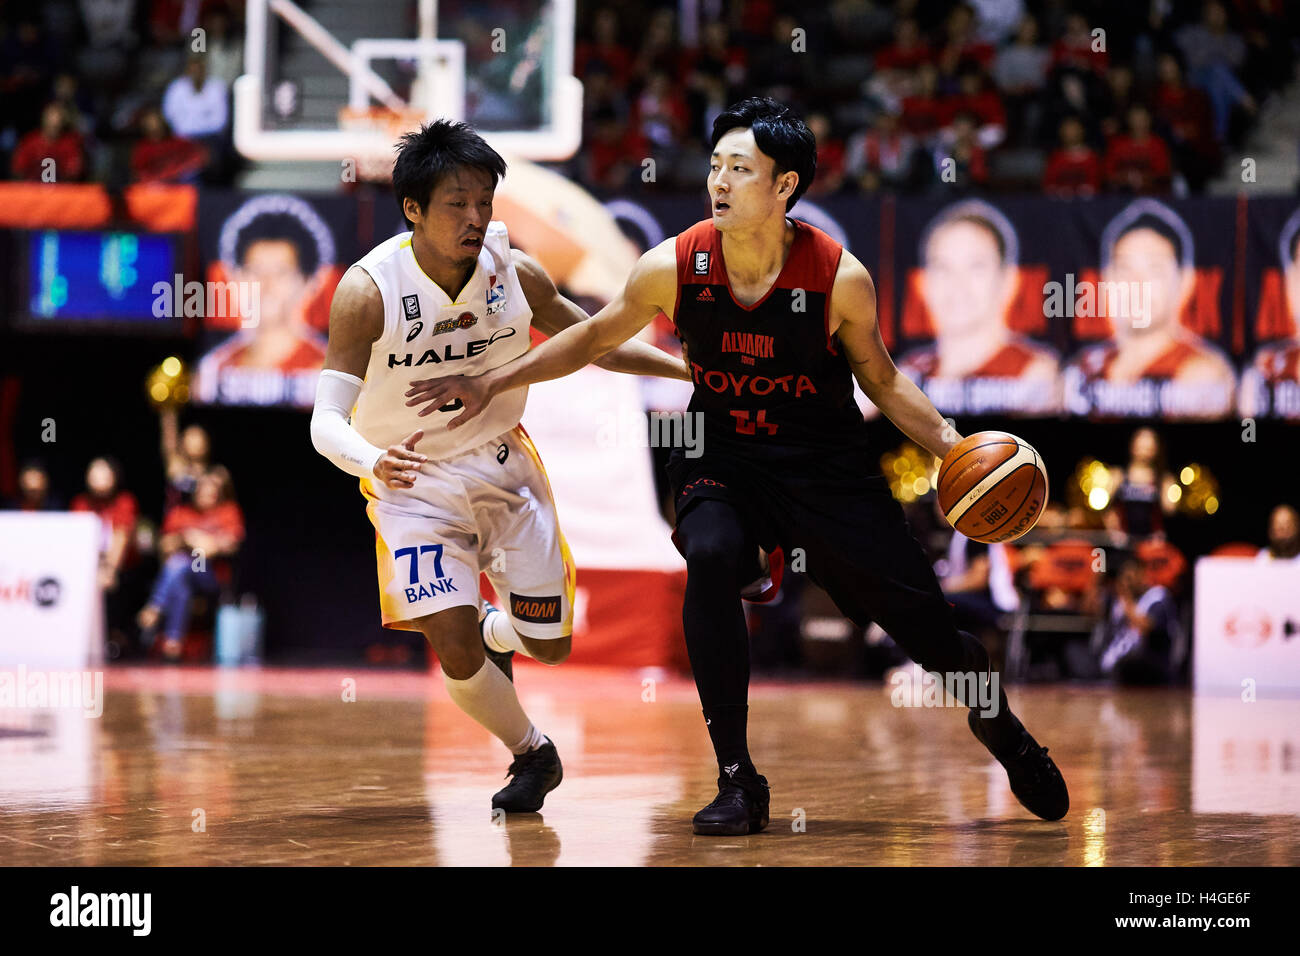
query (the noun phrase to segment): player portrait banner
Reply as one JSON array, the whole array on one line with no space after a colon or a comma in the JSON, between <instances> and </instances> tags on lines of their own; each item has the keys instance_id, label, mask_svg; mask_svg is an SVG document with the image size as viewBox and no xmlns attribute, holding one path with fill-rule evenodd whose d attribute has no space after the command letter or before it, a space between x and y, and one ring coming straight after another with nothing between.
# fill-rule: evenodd
<instances>
[{"instance_id":1,"label":"player portrait banner","mask_svg":"<svg viewBox=\"0 0 1300 956\"><path fill-rule=\"evenodd\" d=\"M205 190L199 203L199 246L203 274L172 289L169 307L202 317L200 351L195 371L194 400L203 404L311 407L325 354L330 302L340 277L362 252L357 231L359 206L355 197L278 192L250 193Z\"/></svg>"},{"instance_id":2,"label":"player portrait banner","mask_svg":"<svg viewBox=\"0 0 1300 956\"><path fill-rule=\"evenodd\" d=\"M1227 420L1239 414L1300 419L1300 203L1289 199L1108 197L1076 202L1032 197L897 198L821 197L802 201L792 213L831 234L871 270L876 286L882 337L902 370L918 383L944 414L1167 420ZM616 196L604 202L641 252L707 215L703 202L680 196ZM661 347L674 343L672 325L664 318L655 329Z\"/></svg>"}]
</instances>

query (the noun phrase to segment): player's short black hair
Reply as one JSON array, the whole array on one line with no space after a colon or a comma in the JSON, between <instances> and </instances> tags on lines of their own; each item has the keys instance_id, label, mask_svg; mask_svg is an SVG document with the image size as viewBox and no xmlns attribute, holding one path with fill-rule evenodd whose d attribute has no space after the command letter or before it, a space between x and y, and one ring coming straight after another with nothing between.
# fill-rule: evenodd
<instances>
[{"instance_id":1,"label":"player's short black hair","mask_svg":"<svg viewBox=\"0 0 1300 956\"><path fill-rule=\"evenodd\" d=\"M303 276L312 276L320 265L316 239L299 217L287 212L265 212L257 215L240 230L235 245L236 263L244 265L248 249L254 243L260 241L288 241L296 250L299 270Z\"/></svg>"},{"instance_id":2,"label":"player's short black hair","mask_svg":"<svg viewBox=\"0 0 1300 956\"><path fill-rule=\"evenodd\" d=\"M751 129L759 150L774 161L774 177L793 170L798 176L798 182L793 193L787 201L786 211L790 210L811 184L815 175L817 161L815 136L803 120L791 109L770 98L764 97L751 97L735 103L719 115L714 121L710 146L715 149L719 140L729 131L739 128Z\"/></svg>"},{"instance_id":3,"label":"player's short black hair","mask_svg":"<svg viewBox=\"0 0 1300 956\"><path fill-rule=\"evenodd\" d=\"M939 229L960 222L969 223L985 230L993 239L996 245L1001 266L1017 265L1019 258L1018 240L1011 222L997 208L982 200L970 199L960 201L945 208L929 222L922 233L919 244L919 258L923 266L927 263L930 240Z\"/></svg>"},{"instance_id":4,"label":"player's short black hair","mask_svg":"<svg viewBox=\"0 0 1300 956\"><path fill-rule=\"evenodd\" d=\"M1104 228L1102 236L1102 265L1105 269L1112 261L1115 249L1121 239L1132 232L1140 230L1150 230L1168 241L1173 248L1174 256L1181 269L1194 268L1194 252L1192 235L1186 224L1174 210L1155 199L1143 198L1131 203Z\"/></svg>"},{"instance_id":5,"label":"player's short black hair","mask_svg":"<svg viewBox=\"0 0 1300 956\"><path fill-rule=\"evenodd\" d=\"M465 123L446 120L436 120L402 136L397 145L397 154L392 177L395 196L405 219L404 202L406 198L413 198L422 211L428 204L432 194L443 178L462 167L477 169L490 174L494 187L506 173L506 162L478 133Z\"/></svg>"}]
</instances>

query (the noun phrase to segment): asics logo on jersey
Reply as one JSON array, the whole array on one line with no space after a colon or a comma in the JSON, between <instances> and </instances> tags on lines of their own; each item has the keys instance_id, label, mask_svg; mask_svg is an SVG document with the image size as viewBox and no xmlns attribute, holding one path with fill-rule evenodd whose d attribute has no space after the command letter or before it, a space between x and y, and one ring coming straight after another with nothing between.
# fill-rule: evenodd
<instances>
[{"instance_id":1,"label":"asics logo on jersey","mask_svg":"<svg viewBox=\"0 0 1300 956\"><path fill-rule=\"evenodd\" d=\"M464 343L465 349L464 354L455 354L456 344L450 343L444 345L441 354L434 348L427 349L416 361L414 353L407 353L401 356L391 352L388 357L388 369L398 366L409 367L417 367L429 363L440 364L447 361L455 361L479 355L496 341L508 338L516 334L516 329L512 327L504 327L494 331L488 339L474 340Z\"/></svg>"},{"instance_id":2,"label":"asics logo on jersey","mask_svg":"<svg viewBox=\"0 0 1300 956\"><path fill-rule=\"evenodd\" d=\"M411 327L406 336L406 342L410 342L419 335L423 328L423 323L417 320Z\"/></svg>"}]
</instances>

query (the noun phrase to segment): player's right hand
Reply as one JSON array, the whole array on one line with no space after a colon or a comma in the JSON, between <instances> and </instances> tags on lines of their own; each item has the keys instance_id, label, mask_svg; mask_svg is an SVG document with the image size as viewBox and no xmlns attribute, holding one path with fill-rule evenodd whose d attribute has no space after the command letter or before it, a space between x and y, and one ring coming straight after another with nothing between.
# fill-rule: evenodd
<instances>
[{"instance_id":1,"label":"player's right hand","mask_svg":"<svg viewBox=\"0 0 1300 956\"><path fill-rule=\"evenodd\" d=\"M426 455L415 452L415 446L423 438L424 430L417 429L398 444L389 447L374 465L373 471L376 477L391 489L408 489L413 487L419 472L420 466L428 460Z\"/></svg>"}]
</instances>

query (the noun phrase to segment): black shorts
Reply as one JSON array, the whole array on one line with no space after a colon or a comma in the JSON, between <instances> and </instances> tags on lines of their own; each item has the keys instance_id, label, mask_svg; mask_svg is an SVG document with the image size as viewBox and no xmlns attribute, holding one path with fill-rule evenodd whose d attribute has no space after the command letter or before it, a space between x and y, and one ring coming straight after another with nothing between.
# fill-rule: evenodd
<instances>
[{"instance_id":1,"label":"black shorts","mask_svg":"<svg viewBox=\"0 0 1300 956\"><path fill-rule=\"evenodd\" d=\"M844 615L862 627L874 620L901 643L924 642L955 632L952 612L923 549L910 532L902 510L867 449L854 447L813 453L791 452L769 455L736 453L714 442L700 458L690 459L677 449L667 465L679 524L697 501L709 499L727 502L737 510L748 534L769 552L777 544L784 550L787 573L803 573L829 594Z\"/></svg>"}]
</instances>

